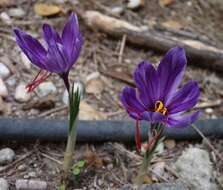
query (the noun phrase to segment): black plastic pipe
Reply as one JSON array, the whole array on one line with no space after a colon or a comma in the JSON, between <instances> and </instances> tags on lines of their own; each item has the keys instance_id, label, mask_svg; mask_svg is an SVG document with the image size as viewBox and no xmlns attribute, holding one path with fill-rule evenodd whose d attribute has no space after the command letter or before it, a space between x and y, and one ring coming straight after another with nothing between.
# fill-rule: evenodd
<instances>
[{"instance_id":1,"label":"black plastic pipe","mask_svg":"<svg viewBox=\"0 0 223 190\"><path fill-rule=\"evenodd\" d=\"M61 141L66 140L67 132L67 122L62 120L55 120L33 119L26 119L4 118L0 118L0 141L6 140L29 141L33 141L38 139L45 141ZM80 142L96 142L109 141L130 142L134 142L135 124L133 121L79 121L77 131L77 140ZM219 118L220 119L200 120L195 123L198 129L202 131L205 136L219 138L223 138L223 118ZM179 140L186 140L201 139L200 135L191 127L181 129L179 128L165 128L164 135L168 138ZM141 132L142 138L144 141L147 137L149 124L145 122L141 124Z\"/></svg>"}]
</instances>

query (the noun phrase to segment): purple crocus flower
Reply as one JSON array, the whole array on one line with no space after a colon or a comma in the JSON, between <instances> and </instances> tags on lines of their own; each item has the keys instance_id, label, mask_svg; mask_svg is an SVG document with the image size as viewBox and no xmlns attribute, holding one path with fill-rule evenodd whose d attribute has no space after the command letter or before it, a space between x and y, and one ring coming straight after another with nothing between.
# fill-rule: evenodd
<instances>
[{"instance_id":1,"label":"purple crocus flower","mask_svg":"<svg viewBox=\"0 0 223 190\"><path fill-rule=\"evenodd\" d=\"M178 88L183 76L186 66L186 58L185 54L184 49L179 47L174 48L170 49L161 61L157 69L157 70L153 67L151 63L144 61L139 64L136 69L134 73L134 80L136 85L136 89L129 87L125 87L122 92L121 97L121 101L124 107L132 118L138 121L143 120L149 121L152 123L161 123L168 127L185 127L192 123L198 118L199 112L185 113L189 110L197 103L200 94L198 84L194 81L190 81L180 88Z\"/></svg>"},{"instance_id":2,"label":"purple crocus flower","mask_svg":"<svg viewBox=\"0 0 223 190\"><path fill-rule=\"evenodd\" d=\"M78 20L76 15L72 13L64 27L61 37L54 29L54 28L47 24L44 24L42 28L43 30L43 37L46 43L47 47L48 48L44 48L38 40L27 34L19 29L14 29L15 34L17 43L32 63L41 69L39 73L31 83L27 85L28 91L33 91L35 87L36 87L42 82L48 78L51 73L56 73L60 75L63 79L66 87L69 92L69 83L68 78L69 72L71 68L76 61L79 56L83 42L82 36L79 30Z\"/></svg>"}]
</instances>

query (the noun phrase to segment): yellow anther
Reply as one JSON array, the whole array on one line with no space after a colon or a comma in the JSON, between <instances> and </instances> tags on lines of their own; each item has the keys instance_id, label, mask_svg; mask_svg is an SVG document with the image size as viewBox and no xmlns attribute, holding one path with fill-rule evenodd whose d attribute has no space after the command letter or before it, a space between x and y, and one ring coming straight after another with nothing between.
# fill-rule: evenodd
<instances>
[{"instance_id":1,"label":"yellow anther","mask_svg":"<svg viewBox=\"0 0 223 190\"><path fill-rule=\"evenodd\" d=\"M164 105L162 101L156 101L155 106L155 112L158 112L164 115L168 114L167 113L167 109Z\"/></svg>"}]
</instances>

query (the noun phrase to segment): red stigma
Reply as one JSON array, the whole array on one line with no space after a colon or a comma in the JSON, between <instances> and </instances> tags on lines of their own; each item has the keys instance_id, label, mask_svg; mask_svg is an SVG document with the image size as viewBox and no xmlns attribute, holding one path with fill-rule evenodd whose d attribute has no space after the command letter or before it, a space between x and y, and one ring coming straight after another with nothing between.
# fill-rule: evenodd
<instances>
[{"instance_id":1,"label":"red stigma","mask_svg":"<svg viewBox=\"0 0 223 190\"><path fill-rule=\"evenodd\" d=\"M35 88L48 78L48 77L52 74L48 72L43 70L40 70L36 76L32 81L32 82L29 83L26 87L26 88L28 92L32 92Z\"/></svg>"}]
</instances>

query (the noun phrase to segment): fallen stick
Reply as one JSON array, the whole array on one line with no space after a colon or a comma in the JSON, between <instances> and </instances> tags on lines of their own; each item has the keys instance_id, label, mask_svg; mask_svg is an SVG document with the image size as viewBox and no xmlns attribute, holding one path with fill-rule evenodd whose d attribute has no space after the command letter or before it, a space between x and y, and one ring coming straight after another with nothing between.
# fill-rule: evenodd
<instances>
[{"instance_id":1,"label":"fallen stick","mask_svg":"<svg viewBox=\"0 0 223 190\"><path fill-rule=\"evenodd\" d=\"M184 38L172 35L168 35L163 32L152 29L145 29L145 27L139 27L132 24L123 20L108 16L96 11L87 11L80 14L80 15L84 20L87 26L93 29L93 30L97 30L102 31L113 37L117 37L121 38L124 34L127 36L126 40L132 44L141 46L146 48L150 48L157 51L161 52L165 52L171 48L175 46L180 46L185 48L189 62L196 66L210 68L214 70L223 72L223 50L207 44L203 42L189 38L184 37Z\"/></svg>"}]
</instances>

